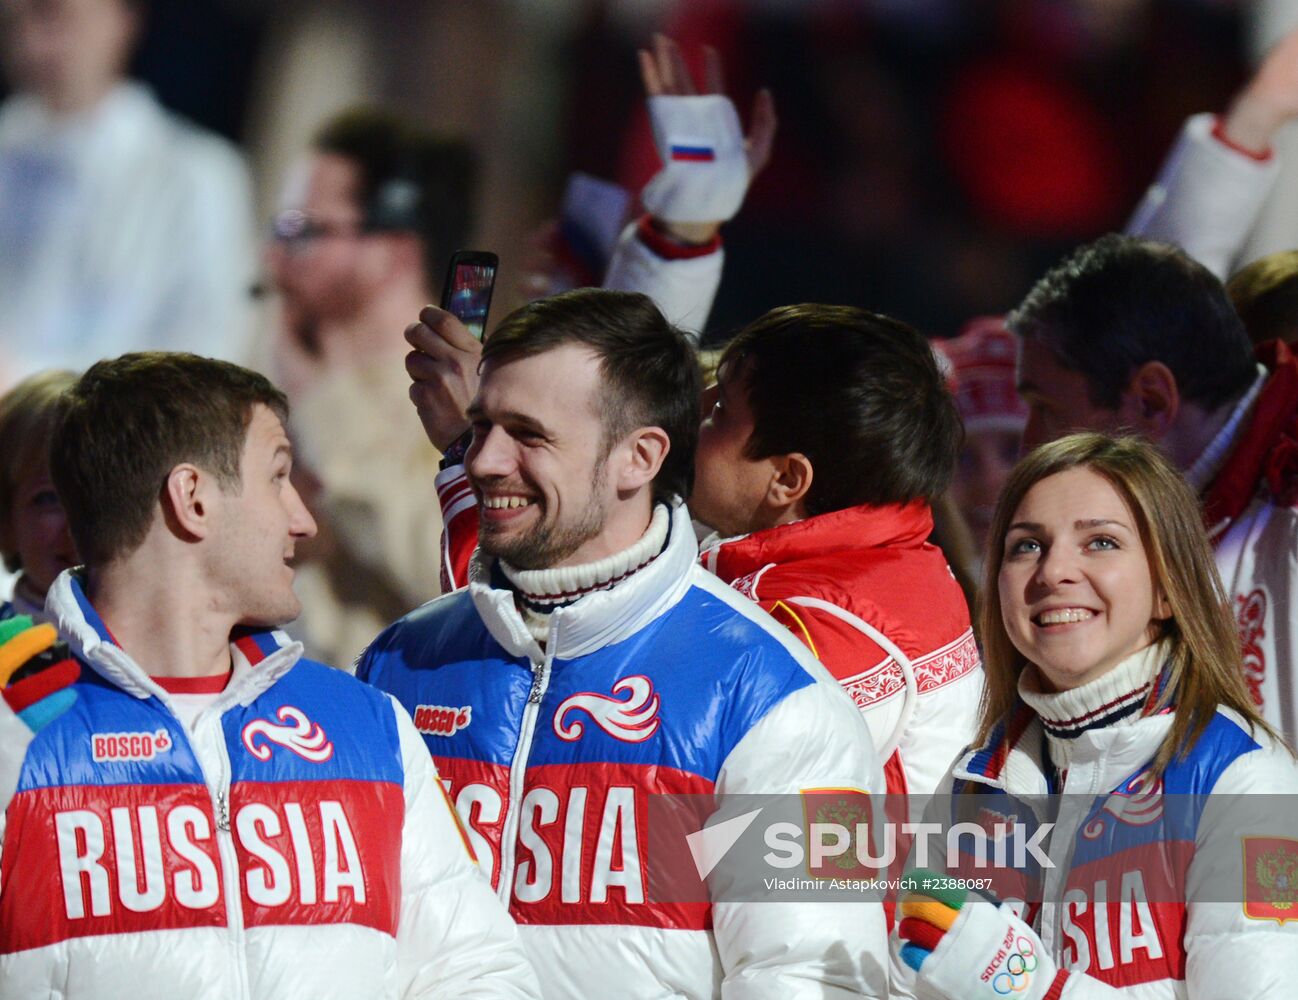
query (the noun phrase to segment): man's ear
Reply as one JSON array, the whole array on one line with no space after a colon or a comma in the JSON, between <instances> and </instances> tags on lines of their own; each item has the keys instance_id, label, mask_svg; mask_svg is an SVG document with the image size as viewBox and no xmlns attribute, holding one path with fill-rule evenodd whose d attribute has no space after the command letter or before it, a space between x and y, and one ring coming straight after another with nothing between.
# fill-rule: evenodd
<instances>
[{"instance_id":1,"label":"man's ear","mask_svg":"<svg viewBox=\"0 0 1298 1000\"><path fill-rule=\"evenodd\" d=\"M1124 389L1119 406L1119 411L1123 424L1131 427L1155 442L1161 440L1174 426L1180 411L1180 394L1175 376L1166 365L1158 361L1149 361L1136 368Z\"/></svg>"},{"instance_id":2,"label":"man's ear","mask_svg":"<svg viewBox=\"0 0 1298 1000\"><path fill-rule=\"evenodd\" d=\"M773 472L765 499L766 506L783 513L793 510L799 517L804 515L803 502L811 487L814 476L813 465L807 456L798 451L773 459Z\"/></svg>"},{"instance_id":3,"label":"man's ear","mask_svg":"<svg viewBox=\"0 0 1298 1000\"><path fill-rule=\"evenodd\" d=\"M661 427L641 427L627 436L620 447L624 452L625 460L620 462L615 473L615 487L619 493L631 493L652 482L658 473L670 449L670 436Z\"/></svg>"},{"instance_id":4,"label":"man's ear","mask_svg":"<svg viewBox=\"0 0 1298 1000\"><path fill-rule=\"evenodd\" d=\"M189 463L183 463L174 467L165 480L161 498L165 520L174 533L188 540L199 540L207 537L211 530L213 492L220 489L214 476Z\"/></svg>"}]
</instances>

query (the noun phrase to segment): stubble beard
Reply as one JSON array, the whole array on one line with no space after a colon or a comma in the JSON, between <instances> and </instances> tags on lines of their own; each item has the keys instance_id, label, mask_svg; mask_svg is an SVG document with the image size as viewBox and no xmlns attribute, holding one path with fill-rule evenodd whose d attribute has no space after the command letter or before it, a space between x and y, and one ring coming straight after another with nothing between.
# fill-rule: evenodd
<instances>
[{"instance_id":1,"label":"stubble beard","mask_svg":"<svg viewBox=\"0 0 1298 1000\"><path fill-rule=\"evenodd\" d=\"M542 508L541 524L529 533L519 537L493 537L492 529L484 522L480 522L480 546L488 555L501 559L517 569L534 570L550 568L567 558L592 539L599 536L604 530L608 513L599 503L598 498L603 494L606 477L606 462L601 461L594 469L586 504L574 520L568 523L545 523L543 500L536 501Z\"/></svg>"}]
</instances>

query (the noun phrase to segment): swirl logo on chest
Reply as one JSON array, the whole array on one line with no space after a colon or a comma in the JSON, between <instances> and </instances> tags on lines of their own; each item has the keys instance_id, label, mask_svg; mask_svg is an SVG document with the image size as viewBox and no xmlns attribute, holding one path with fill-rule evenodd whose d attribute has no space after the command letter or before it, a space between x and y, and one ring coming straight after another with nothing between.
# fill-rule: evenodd
<instances>
[{"instance_id":1,"label":"swirl logo on chest","mask_svg":"<svg viewBox=\"0 0 1298 1000\"><path fill-rule=\"evenodd\" d=\"M276 716L283 725L279 725L264 719L253 720L242 729L242 742L246 749L257 759L264 762L269 761L272 755L271 743L283 747L306 760L316 763L323 763L332 757L335 748L319 724L312 723L302 711L286 704L276 711ZM259 737L267 742L259 742Z\"/></svg>"},{"instance_id":2,"label":"swirl logo on chest","mask_svg":"<svg viewBox=\"0 0 1298 1000\"><path fill-rule=\"evenodd\" d=\"M581 719L565 720L569 713L584 713L609 736L624 742L640 743L648 739L658 730L660 701L649 678L642 675L633 675L620 680L611 688L614 695L625 691L625 698L590 692L580 692L569 697L562 702L555 713L553 723L554 731L560 739L571 742L580 738L586 727Z\"/></svg>"}]
</instances>

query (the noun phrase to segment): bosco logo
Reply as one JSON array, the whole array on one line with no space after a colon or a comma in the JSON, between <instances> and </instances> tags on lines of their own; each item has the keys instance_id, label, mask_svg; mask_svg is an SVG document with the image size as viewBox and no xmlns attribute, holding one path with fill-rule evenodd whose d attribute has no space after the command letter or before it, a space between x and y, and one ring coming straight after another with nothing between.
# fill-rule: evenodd
<instances>
[{"instance_id":1,"label":"bosco logo","mask_svg":"<svg viewBox=\"0 0 1298 1000\"><path fill-rule=\"evenodd\" d=\"M454 707L437 705L417 705L414 714L414 723L417 730L425 734L449 737L469 726L472 720L472 711L471 706Z\"/></svg>"},{"instance_id":2,"label":"bosco logo","mask_svg":"<svg viewBox=\"0 0 1298 1000\"><path fill-rule=\"evenodd\" d=\"M116 733L92 734L92 758L96 762L152 760L157 754L171 750L172 740L165 729L159 729L151 733Z\"/></svg>"}]
</instances>

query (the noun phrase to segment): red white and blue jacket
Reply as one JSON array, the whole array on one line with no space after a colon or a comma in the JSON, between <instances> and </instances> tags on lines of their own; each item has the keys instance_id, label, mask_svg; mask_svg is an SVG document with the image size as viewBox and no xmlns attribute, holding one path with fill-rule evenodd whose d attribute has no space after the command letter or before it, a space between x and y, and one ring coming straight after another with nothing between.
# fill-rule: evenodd
<instances>
[{"instance_id":1,"label":"red white and blue jacket","mask_svg":"<svg viewBox=\"0 0 1298 1000\"><path fill-rule=\"evenodd\" d=\"M886 929L878 902L656 902L648 884L654 798L665 793L705 795L802 793L820 789L883 790L882 773L861 716L831 676L780 624L700 567L688 513L677 506L664 552L627 579L552 612L544 650L530 635L493 560L479 552L473 559L468 587L420 607L382 633L359 662L357 675L394 694L415 717L485 868L519 924L547 997L831 998L887 995Z\"/></svg>"},{"instance_id":2,"label":"red white and blue jacket","mask_svg":"<svg viewBox=\"0 0 1298 1000\"><path fill-rule=\"evenodd\" d=\"M969 821L988 831L1021 822L1019 835L1030 840L1041 821L1055 823L1045 842L1055 867L1036 866L1025 849L1026 865L997 869L993 889L1032 925L1062 972L1049 995L1053 1000L1161 1000L1165 998L1283 1000L1293 997L1298 969L1298 844L1293 803L1298 800L1298 765L1288 750L1261 734L1253 735L1235 714L1220 709L1184 760L1176 759L1155 779L1149 767L1174 718L1170 713L1148 714L1129 725L1092 729L1077 735L1061 785L1048 765L1041 721L1020 701L1008 720L955 764L932 804L946 822ZM968 853L948 857L939 837L929 844L943 859L933 866L970 879L990 875ZM900 998L916 988L912 972L897 961L894 993ZM1005 858L1014 859L1014 837L1004 844Z\"/></svg>"},{"instance_id":3,"label":"red white and blue jacket","mask_svg":"<svg viewBox=\"0 0 1298 1000\"><path fill-rule=\"evenodd\" d=\"M406 714L388 698L339 671L300 658L301 646L275 631L247 631L232 641L233 676L225 691L186 729L171 708L168 695L118 646L69 571L57 580L46 604L82 667L74 708L25 741L15 734L16 716L0 708L0 753L21 758L17 787L0 824L0 997L264 998L531 997L533 977L512 924L476 867L425 751Z\"/></svg>"}]
</instances>

